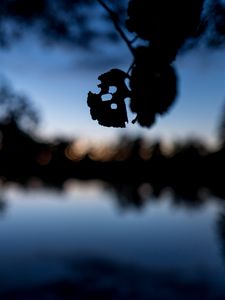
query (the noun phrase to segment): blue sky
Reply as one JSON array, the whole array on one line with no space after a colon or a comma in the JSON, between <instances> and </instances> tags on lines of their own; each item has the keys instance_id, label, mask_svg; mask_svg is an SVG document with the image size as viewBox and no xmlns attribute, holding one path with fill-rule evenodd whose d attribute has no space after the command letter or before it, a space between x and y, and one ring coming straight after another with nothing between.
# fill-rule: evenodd
<instances>
[{"instance_id":1,"label":"blue sky","mask_svg":"<svg viewBox=\"0 0 225 300\"><path fill-rule=\"evenodd\" d=\"M202 137L212 141L216 140L217 129L222 108L225 104L225 51L219 51L213 52L203 49L194 50L178 58L175 64L179 78L179 94L176 102L167 115L160 117L155 125L151 129L142 128L138 125L128 124L127 129L104 128L91 119L86 102L87 92L95 89L98 76L113 67L128 69L131 61L131 57L125 45L121 44L109 49L103 43L101 48L95 51L87 52L71 49L47 47L43 47L38 40L32 37L27 38L15 44L10 49L0 50L0 56L1 74L8 79L16 90L26 93L40 112L41 120L39 127L39 133L44 136L63 136L78 137L82 136L89 139L108 140L123 134L135 135L139 134L149 137L161 137L167 139L183 139L191 136Z\"/></svg>"}]
</instances>

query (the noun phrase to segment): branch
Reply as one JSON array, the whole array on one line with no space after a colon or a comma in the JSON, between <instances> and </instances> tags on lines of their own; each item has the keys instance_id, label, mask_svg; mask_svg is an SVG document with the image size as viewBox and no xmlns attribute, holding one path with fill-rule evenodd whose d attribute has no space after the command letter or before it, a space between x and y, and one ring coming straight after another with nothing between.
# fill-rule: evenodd
<instances>
[{"instance_id":1,"label":"branch","mask_svg":"<svg viewBox=\"0 0 225 300\"><path fill-rule=\"evenodd\" d=\"M134 56L135 56L134 49L131 44L131 43L120 26L118 22L118 19L116 13L110 9L106 3L102 0L97 0L102 7L108 12L109 16L113 23L115 28L119 34L126 44L133 55Z\"/></svg>"}]
</instances>

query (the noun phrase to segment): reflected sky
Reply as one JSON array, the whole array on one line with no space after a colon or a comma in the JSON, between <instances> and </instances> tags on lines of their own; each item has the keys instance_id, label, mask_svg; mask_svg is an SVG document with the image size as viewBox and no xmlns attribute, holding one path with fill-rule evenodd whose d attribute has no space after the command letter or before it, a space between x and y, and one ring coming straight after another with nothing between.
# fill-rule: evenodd
<instances>
[{"instance_id":1,"label":"reflected sky","mask_svg":"<svg viewBox=\"0 0 225 300\"><path fill-rule=\"evenodd\" d=\"M199 207L191 209L181 205L175 206L170 194L166 194L160 199L150 198L142 211L133 209L124 211L119 208L114 194L99 183L82 184L76 183L64 192L43 189L35 190L26 190L16 187L5 189L2 193L5 203L5 209L0 216L0 243L1 247L0 260L0 292L16 290L23 287L27 289L74 278L74 267L78 275L88 270L93 272L93 264L100 274L99 264L105 268L111 264L121 274L121 266L164 275L168 282L170 273L174 281L192 282L197 285L203 283L208 288L225 294L225 260L222 256L221 243L216 224L222 205L217 199L211 198ZM151 275L159 283L159 277Z\"/></svg>"}]
</instances>

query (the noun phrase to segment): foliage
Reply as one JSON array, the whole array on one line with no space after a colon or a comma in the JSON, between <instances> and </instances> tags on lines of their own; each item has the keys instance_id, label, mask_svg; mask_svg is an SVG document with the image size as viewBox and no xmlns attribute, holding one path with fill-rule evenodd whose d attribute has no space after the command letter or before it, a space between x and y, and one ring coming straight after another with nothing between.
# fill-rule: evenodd
<instances>
[{"instance_id":1,"label":"foliage","mask_svg":"<svg viewBox=\"0 0 225 300\"><path fill-rule=\"evenodd\" d=\"M174 0L166 1L162 0L158 1L148 0L130 0L127 9L127 19L125 28L123 28L117 19L114 11L103 1L97 1L105 8L115 26L115 28L127 45L133 56L133 61L129 70L126 74L126 78L129 82L128 85L131 111L136 113L136 117L131 123L137 122L142 126L148 127L152 126L159 115L164 115L172 106L177 96L177 89L178 81L173 63L179 53L191 46L198 44L200 40L211 46L217 41L217 45L222 45L224 40L225 29L225 24L223 16L225 16L225 10L224 3L218 0L214 2L201 0ZM119 127L125 127L126 117L125 106L124 102L125 98L122 94L119 100L119 94L113 94L108 103L103 100L103 96L107 97L109 90L101 90L99 94L88 93L88 104L91 109L91 113L93 120L97 119L100 125ZM134 40L140 42L134 44L133 41L128 39L124 31L127 30L134 34ZM113 82L108 81L108 86L114 86ZM123 116L123 122L118 121ZM115 103L115 107L111 108L113 103ZM111 70L105 74L111 74ZM119 72L117 70L119 82Z\"/></svg>"},{"instance_id":2,"label":"foliage","mask_svg":"<svg viewBox=\"0 0 225 300\"><path fill-rule=\"evenodd\" d=\"M6 83L2 83L0 87L0 123L1 127L6 125L12 123L16 124L16 126L24 130L28 131L34 128L35 125L37 125L39 118L37 111L33 108L27 96L20 94L16 92Z\"/></svg>"}]
</instances>

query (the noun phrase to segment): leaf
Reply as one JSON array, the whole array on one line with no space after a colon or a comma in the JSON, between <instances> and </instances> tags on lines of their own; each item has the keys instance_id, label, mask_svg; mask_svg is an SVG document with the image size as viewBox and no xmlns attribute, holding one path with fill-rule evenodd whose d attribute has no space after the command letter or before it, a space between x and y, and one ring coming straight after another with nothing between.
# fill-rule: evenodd
<instances>
[{"instance_id":1,"label":"leaf","mask_svg":"<svg viewBox=\"0 0 225 300\"><path fill-rule=\"evenodd\" d=\"M130 92L126 85L125 80L128 76L125 72L119 69L111 69L111 70L99 76L100 84L97 86L101 89L98 94L90 92L88 94L87 103L90 108L90 112L93 120L97 120L100 125L110 127L126 127L126 123L128 121L125 103L125 98L130 97Z\"/></svg>"},{"instance_id":2,"label":"leaf","mask_svg":"<svg viewBox=\"0 0 225 300\"><path fill-rule=\"evenodd\" d=\"M159 57L156 54L152 56L150 47L138 47L136 54L136 58L135 65L132 71L130 79L131 97L131 102L130 107L132 111L137 113L136 121L142 126L151 127L155 121L156 116L165 114L174 102L177 92L177 80L174 68L169 64L165 62Z\"/></svg>"}]
</instances>

